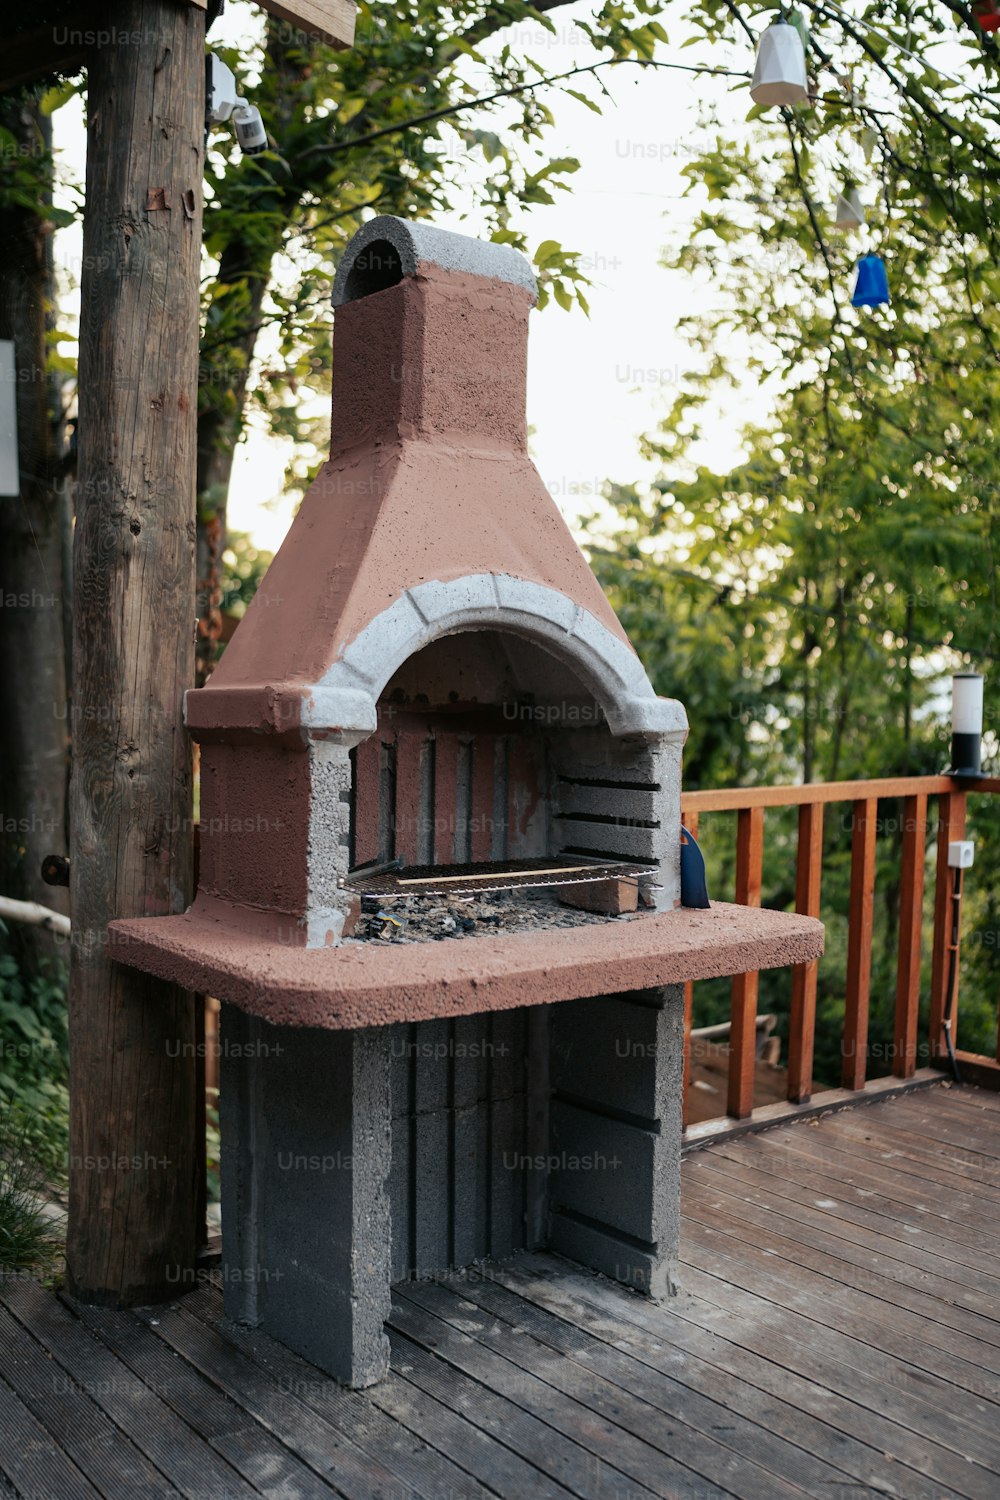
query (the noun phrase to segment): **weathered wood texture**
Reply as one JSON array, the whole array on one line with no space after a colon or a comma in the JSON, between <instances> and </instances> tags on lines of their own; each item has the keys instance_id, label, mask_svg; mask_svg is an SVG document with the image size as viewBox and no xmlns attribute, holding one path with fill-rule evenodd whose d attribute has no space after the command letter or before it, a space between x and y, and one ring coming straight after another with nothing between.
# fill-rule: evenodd
<instances>
[{"instance_id":1,"label":"weathered wood texture","mask_svg":"<svg viewBox=\"0 0 1000 1500\"><path fill-rule=\"evenodd\" d=\"M947 1055L943 1026L950 973L949 952L952 917L952 872L947 865L948 843L965 838L967 799L965 791L958 791L941 798L939 804L935 898L935 918L932 963L930 1029L930 1048L932 1057ZM958 986L956 981L951 1016L953 1041L958 1033Z\"/></svg>"},{"instance_id":2,"label":"weathered wood texture","mask_svg":"<svg viewBox=\"0 0 1000 1500\"><path fill-rule=\"evenodd\" d=\"M124 0L105 15L116 39L92 48L89 59L89 138L80 338L79 490L74 560L75 577L71 896L74 923L70 1005L71 1103L69 1282L82 1297L113 1303L149 1302L176 1293L177 1276L193 1263L196 1236L195 1023L191 996L106 960L106 924L112 917L177 912L189 901L192 864L192 787L190 752L182 722L182 691L193 682L195 585L195 431L198 376L198 318L204 142L204 12L162 0Z\"/></svg>"},{"instance_id":3,"label":"weathered wood texture","mask_svg":"<svg viewBox=\"0 0 1000 1500\"><path fill-rule=\"evenodd\" d=\"M789 1101L798 1104L807 1102L811 1095L814 1046L818 961L794 967L788 1045ZM799 808L796 893L796 912L818 918L820 911L824 817L822 804L806 804Z\"/></svg>"},{"instance_id":4,"label":"weathered wood texture","mask_svg":"<svg viewBox=\"0 0 1000 1500\"><path fill-rule=\"evenodd\" d=\"M899 907L899 927L893 1071L898 1078L913 1077L916 1065L923 923L924 874L927 818L927 796L921 794L905 798L903 806L903 836Z\"/></svg>"},{"instance_id":5,"label":"weathered wood texture","mask_svg":"<svg viewBox=\"0 0 1000 1500\"><path fill-rule=\"evenodd\" d=\"M47 369L47 334L53 319L52 237L44 189L31 207L8 196L0 211L0 338L14 343L20 494L0 496L0 808L4 809L0 889L6 896L68 912L68 892L44 884L40 865L48 853L64 854L67 760L63 553L65 474L61 474L58 383ZM35 99L19 95L0 98L0 128L7 132L5 151L39 167L51 145L51 122ZM63 937L43 928L9 925L6 936L22 966L31 972L45 959L67 959Z\"/></svg>"},{"instance_id":6,"label":"weathered wood texture","mask_svg":"<svg viewBox=\"0 0 1000 1500\"><path fill-rule=\"evenodd\" d=\"M224 1323L219 1288L207 1279L166 1309L135 1313L68 1304L20 1277L0 1285L0 1491L50 1497L155 1495L232 1500L272 1497L414 1500L500 1497L596 1500L801 1500L802 1496L889 1494L911 1500L993 1500L1000 1491L1000 1339L996 1314L1000 1258L1000 1101L977 1090L937 1088L713 1147L684 1161L681 1293L667 1305L653 1304L553 1256L526 1254L458 1276L398 1287L389 1322L393 1364L385 1381L363 1393L346 1390L265 1336Z\"/></svg>"},{"instance_id":7,"label":"weathered wood texture","mask_svg":"<svg viewBox=\"0 0 1000 1500\"><path fill-rule=\"evenodd\" d=\"M727 1108L729 1115L741 1120L752 1112L755 1063L756 1014L759 977L757 973L735 975L732 985L729 1082ZM742 809L738 814L735 900L738 904L759 907L761 902L764 823L763 808L756 807Z\"/></svg>"}]
</instances>

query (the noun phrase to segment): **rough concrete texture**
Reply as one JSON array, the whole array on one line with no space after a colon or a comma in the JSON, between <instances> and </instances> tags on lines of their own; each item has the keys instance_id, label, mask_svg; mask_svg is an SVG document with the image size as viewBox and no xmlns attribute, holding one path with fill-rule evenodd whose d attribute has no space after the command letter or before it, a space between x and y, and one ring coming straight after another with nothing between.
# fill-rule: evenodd
<instances>
[{"instance_id":1,"label":"rough concrete texture","mask_svg":"<svg viewBox=\"0 0 1000 1500\"><path fill-rule=\"evenodd\" d=\"M391 1028L393 1061L393 1163L391 1190L394 1279L432 1276L483 1258L506 1256L525 1245L525 1197L529 1174L523 1161L528 1152L528 1036L531 1012L519 1010L495 1015L472 1016L453 1021L438 1020Z\"/></svg>"},{"instance_id":2,"label":"rough concrete texture","mask_svg":"<svg viewBox=\"0 0 1000 1500\"><path fill-rule=\"evenodd\" d=\"M260 929L255 914L198 898L189 912L178 916L121 920L109 924L110 957L197 991L211 994L275 1023L338 1030L541 1004L798 964L818 957L823 953L824 924L810 917L720 903L708 909L647 913L582 928L386 948L348 942L338 948L311 949L286 945Z\"/></svg>"},{"instance_id":3,"label":"rough concrete texture","mask_svg":"<svg viewBox=\"0 0 1000 1500\"><path fill-rule=\"evenodd\" d=\"M573 676L566 688L586 687L595 697L613 734L635 733L683 743L688 727L683 707L678 701L657 698L640 661L618 636L566 596L554 590L503 574L479 573L444 582L429 582L411 589L374 617L304 696L301 723L325 729L332 722L343 728L347 711L356 703L362 709L362 727L370 723L378 695L406 661L441 637L468 630L485 630L520 638L538 645L566 664Z\"/></svg>"},{"instance_id":4,"label":"rough concrete texture","mask_svg":"<svg viewBox=\"0 0 1000 1500\"><path fill-rule=\"evenodd\" d=\"M309 832L307 862L307 903L305 919L308 948L325 947L339 943L353 897L338 884L348 871L352 773L349 753L345 746L315 738L309 745L310 774L309 783Z\"/></svg>"},{"instance_id":5,"label":"rough concrete texture","mask_svg":"<svg viewBox=\"0 0 1000 1500\"><path fill-rule=\"evenodd\" d=\"M199 891L209 896L282 915L286 927L299 921L306 909L310 766L308 753L301 743L292 746L261 736L255 745L213 742L202 747L200 767Z\"/></svg>"},{"instance_id":6,"label":"rough concrete texture","mask_svg":"<svg viewBox=\"0 0 1000 1500\"><path fill-rule=\"evenodd\" d=\"M382 1378L388 1367L388 1342L382 1327L390 1309L390 1223L387 1184L390 1167L390 1033L386 1030L335 1034L270 1026L223 1005L221 1107L225 1310L233 1321L260 1328L345 1384L362 1388Z\"/></svg>"},{"instance_id":7,"label":"rough concrete texture","mask_svg":"<svg viewBox=\"0 0 1000 1500\"><path fill-rule=\"evenodd\" d=\"M348 300L348 279L359 258L372 245L385 241L394 247L400 259L403 276L410 277L434 267L444 270L510 282L523 288L533 299L537 297L536 279L526 258L512 247L477 240L423 223L406 221L397 217L382 215L367 222L353 237L344 251L335 276L332 299L334 306L339 307Z\"/></svg>"},{"instance_id":8,"label":"rough concrete texture","mask_svg":"<svg viewBox=\"0 0 1000 1500\"><path fill-rule=\"evenodd\" d=\"M233 718L241 706L267 722L287 686L317 683L364 627L410 588L490 571L546 586L578 605L627 646L627 639L526 451L525 392L527 322L531 299L522 286L433 268L337 311L332 460L320 472L209 685L188 694L188 722L196 731Z\"/></svg>"},{"instance_id":9,"label":"rough concrete texture","mask_svg":"<svg viewBox=\"0 0 1000 1500\"><path fill-rule=\"evenodd\" d=\"M551 1018L551 1170L548 1183L550 1247L656 1299L674 1292L679 1240L680 1172L683 1083L683 987L675 985L659 990L586 999L552 1009Z\"/></svg>"}]
</instances>

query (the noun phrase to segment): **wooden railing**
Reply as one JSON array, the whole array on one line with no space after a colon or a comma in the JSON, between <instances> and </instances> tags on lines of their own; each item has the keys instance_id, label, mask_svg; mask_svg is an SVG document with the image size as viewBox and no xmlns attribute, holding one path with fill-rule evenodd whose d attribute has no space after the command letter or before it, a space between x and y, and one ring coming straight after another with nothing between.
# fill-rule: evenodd
<instances>
[{"instance_id":1,"label":"wooden railing","mask_svg":"<svg viewBox=\"0 0 1000 1500\"><path fill-rule=\"evenodd\" d=\"M948 843L965 837L967 795L1000 792L1000 779L983 778L968 785L944 775L685 793L681 799L684 823L697 838L705 815L724 811L737 813L735 899L739 904L761 905L766 809L798 808L795 911L821 916L824 811L828 804L851 802L851 867L842 1052L842 1090L855 1093L873 1082L867 1077L878 805L888 799L903 800L895 1017L891 1078L902 1083L916 1078L924 913L925 856L930 799L938 806L928 1048L932 1064L947 1056L943 1025L950 968L952 886L947 861ZM727 1100L727 1120L746 1121L754 1115L755 1050L758 974L733 979ZM797 965L793 971L787 1054L788 1112L796 1112L812 1100L818 962ZM995 1060L957 1052L964 1072L977 1081L1000 1089L1000 1035ZM691 1031L692 985L686 989L686 1036ZM952 1037L956 1036L958 984L952 1006ZM768 1119L780 1113L769 1105Z\"/></svg>"}]
</instances>

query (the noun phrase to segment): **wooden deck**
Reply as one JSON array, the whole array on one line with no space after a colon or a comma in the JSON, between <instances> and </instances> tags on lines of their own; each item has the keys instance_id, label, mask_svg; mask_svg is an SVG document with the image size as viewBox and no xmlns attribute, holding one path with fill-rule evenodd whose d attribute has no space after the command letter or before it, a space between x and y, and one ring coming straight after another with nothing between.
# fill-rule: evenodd
<instances>
[{"instance_id":1,"label":"wooden deck","mask_svg":"<svg viewBox=\"0 0 1000 1500\"><path fill-rule=\"evenodd\" d=\"M0 1288L0 1492L35 1500L177 1496L214 1500L341 1496L348 1500L447 1500L475 1496L618 1500L859 1496L996 1500L1000 1493L1000 1095L938 1086L894 1100L709 1146L685 1159L683 1291L670 1307L658 1307L552 1257L531 1254L475 1278L399 1287L391 1323L393 1373L372 1392L349 1393L265 1338L222 1325L219 1289L209 1281L171 1307L132 1314L70 1307L29 1280L9 1279Z\"/></svg>"}]
</instances>

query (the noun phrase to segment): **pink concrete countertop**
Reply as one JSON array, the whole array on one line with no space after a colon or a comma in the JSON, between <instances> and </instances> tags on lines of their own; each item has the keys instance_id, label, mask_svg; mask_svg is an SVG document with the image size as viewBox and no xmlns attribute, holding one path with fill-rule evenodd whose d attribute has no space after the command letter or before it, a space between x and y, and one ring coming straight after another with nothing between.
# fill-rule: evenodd
<instances>
[{"instance_id":1,"label":"pink concrete countertop","mask_svg":"<svg viewBox=\"0 0 1000 1500\"><path fill-rule=\"evenodd\" d=\"M208 993L273 1023L345 1029L468 1014L654 987L796 964L820 957L824 944L824 925L815 918L715 902L708 910L685 909L604 924L495 937L479 937L382 947L348 943L338 948L308 949L283 945L194 910L178 916L119 920L109 924L109 953L115 960L196 991Z\"/></svg>"}]
</instances>

